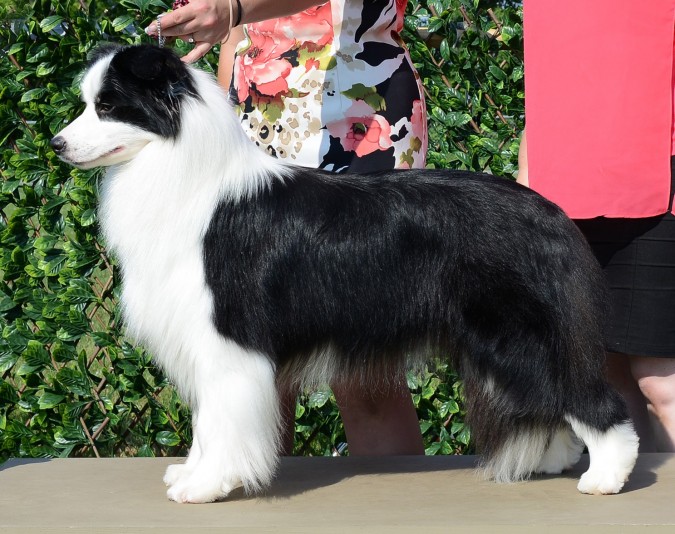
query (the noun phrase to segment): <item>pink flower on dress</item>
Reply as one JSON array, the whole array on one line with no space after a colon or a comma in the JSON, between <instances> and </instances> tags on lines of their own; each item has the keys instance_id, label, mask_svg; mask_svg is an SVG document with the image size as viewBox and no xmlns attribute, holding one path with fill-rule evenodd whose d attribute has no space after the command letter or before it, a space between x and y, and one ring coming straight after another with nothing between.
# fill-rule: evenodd
<instances>
[{"instance_id":1,"label":"pink flower on dress","mask_svg":"<svg viewBox=\"0 0 675 534\"><path fill-rule=\"evenodd\" d=\"M310 8L294 15L280 19L279 21L283 31L288 35L295 35L295 37L301 47L313 50L319 50L333 41L334 34L330 2L327 2L322 5Z\"/></svg>"},{"instance_id":2,"label":"pink flower on dress","mask_svg":"<svg viewBox=\"0 0 675 534\"><path fill-rule=\"evenodd\" d=\"M236 82L239 101L242 102L248 97L250 86L255 85L257 92L267 96L275 96L288 92L288 84L286 79L292 70L291 62L279 56L291 49L295 42L293 38L287 38L280 34L272 33L273 28L267 26L273 25L274 21L262 21L264 22L249 25L247 30L250 41L250 45L244 54L236 57L236 66L237 78Z\"/></svg>"},{"instance_id":3,"label":"pink flower on dress","mask_svg":"<svg viewBox=\"0 0 675 534\"><path fill-rule=\"evenodd\" d=\"M379 150L386 150L392 146L391 135L391 125L380 115L376 114L374 109L362 100L356 100L346 113L346 117L339 121L327 124L328 130L331 136L339 138L344 149L355 152L357 156L362 157Z\"/></svg>"},{"instance_id":4,"label":"pink flower on dress","mask_svg":"<svg viewBox=\"0 0 675 534\"><path fill-rule=\"evenodd\" d=\"M405 12L408 0L396 0L396 4L397 22L396 31L401 32L403 28L404 22Z\"/></svg>"},{"instance_id":5,"label":"pink flower on dress","mask_svg":"<svg viewBox=\"0 0 675 534\"><path fill-rule=\"evenodd\" d=\"M289 89L287 79L294 66L282 55L290 51L301 47L310 50L319 50L333 41L333 30L330 3L326 3L291 16L263 21L247 25L246 28L250 43L243 55L239 55L235 58L237 75L236 84L240 103L245 101L253 84L259 94L270 97L286 94ZM303 65L307 71L321 66L318 61L310 59Z\"/></svg>"}]
</instances>

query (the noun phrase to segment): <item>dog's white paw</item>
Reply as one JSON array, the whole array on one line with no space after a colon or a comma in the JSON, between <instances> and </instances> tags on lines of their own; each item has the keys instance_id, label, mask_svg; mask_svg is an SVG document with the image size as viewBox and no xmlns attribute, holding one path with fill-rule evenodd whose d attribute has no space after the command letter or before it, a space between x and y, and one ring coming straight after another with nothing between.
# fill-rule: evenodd
<instances>
[{"instance_id":1,"label":"dog's white paw","mask_svg":"<svg viewBox=\"0 0 675 534\"><path fill-rule=\"evenodd\" d=\"M192 469L185 464L175 464L167 467L163 480L166 486L172 486L179 482L181 479L186 478L192 473Z\"/></svg>"},{"instance_id":2,"label":"dog's white paw","mask_svg":"<svg viewBox=\"0 0 675 534\"><path fill-rule=\"evenodd\" d=\"M614 494L618 493L623 487L628 478L630 471L611 471L595 470L589 469L580 479L577 488L581 493L599 495Z\"/></svg>"},{"instance_id":3,"label":"dog's white paw","mask_svg":"<svg viewBox=\"0 0 675 534\"><path fill-rule=\"evenodd\" d=\"M226 498L229 494L238 484L234 481L229 481L217 476L210 474L202 476L195 472L183 478L172 485L167 492L167 497L171 500L180 503L206 503L218 501Z\"/></svg>"},{"instance_id":4,"label":"dog's white paw","mask_svg":"<svg viewBox=\"0 0 675 534\"><path fill-rule=\"evenodd\" d=\"M580 492L588 494L614 494L619 492L623 487L633 469L638 456L638 448L639 440L630 421L625 421L604 431L599 431L569 416L568 421L578 436L585 442L588 447L590 459L590 466L587 472L583 474L577 487Z\"/></svg>"},{"instance_id":5,"label":"dog's white paw","mask_svg":"<svg viewBox=\"0 0 675 534\"><path fill-rule=\"evenodd\" d=\"M214 502L226 498L232 489L228 485L216 484L202 484L188 480L174 484L167 492L167 497L171 500L180 503L193 503L193 504Z\"/></svg>"}]
</instances>

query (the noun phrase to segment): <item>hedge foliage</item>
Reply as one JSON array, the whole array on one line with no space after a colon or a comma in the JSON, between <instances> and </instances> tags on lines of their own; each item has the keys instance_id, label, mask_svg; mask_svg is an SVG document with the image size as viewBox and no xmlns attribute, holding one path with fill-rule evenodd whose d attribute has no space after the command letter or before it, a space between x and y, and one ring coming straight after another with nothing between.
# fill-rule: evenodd
<instances>
[{"instance_id":1,"label":"hedge foliage","mask_svg":"<svg viewBox=\"0 0 675 534\"><path fill-rule=\"evenodd\" d=\"M92 48L102 41L140 42L146 39L142 29L169 5L161 0L68 0L61 2L0 0L0 172L2 179L0 194L0 329L0 461L12 456L26 457L184 454L190 439L190 415L145 351L125 340L116 304L119 290L118 270L97 234L96 193L99 171L77 171L60 164L47 142L69 120L80 112L78 77ZM429 164L433 166L485 170L510 177L514 174L523 113L522 16L518 2L470 0L410 0L404 35L426 87L430 133ZM469 430L464 426L460 383L454 372L441 363L431 372L408 376L429 454L469 451ZM329 455L346 439L329 389L304 395L296 410L296 453ZM213 71L216 55L209 55L200 66Z\"/></svg>"}]
</instances>

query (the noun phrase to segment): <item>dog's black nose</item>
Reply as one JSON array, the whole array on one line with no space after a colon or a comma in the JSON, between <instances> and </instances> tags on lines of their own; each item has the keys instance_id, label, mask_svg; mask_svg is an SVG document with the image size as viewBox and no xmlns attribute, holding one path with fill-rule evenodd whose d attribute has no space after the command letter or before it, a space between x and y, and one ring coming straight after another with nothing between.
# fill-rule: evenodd
<instances>
[{"instance_id":1,"label":"dog's black nose","mask_svg":"<svg viewBox=\"0 0 675 534\"><path fill-rule=\"evenodd\" d=\"M57 137L52 138L50 142L50 144L56 154L60 154L61 153L65 150L67 144L65 139L64 138L60 136L55 136Z\"/></svg>"}]
</instances>

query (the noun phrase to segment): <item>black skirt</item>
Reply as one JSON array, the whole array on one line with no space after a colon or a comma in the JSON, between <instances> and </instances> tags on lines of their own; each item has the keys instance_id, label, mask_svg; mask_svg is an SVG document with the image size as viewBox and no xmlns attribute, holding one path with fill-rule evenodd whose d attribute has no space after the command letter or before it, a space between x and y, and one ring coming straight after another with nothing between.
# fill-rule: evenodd
<instances>
[{"instance_id":1,"label":"black skirt","mask_svg":"<svg viewBox=\"0 0 675 534\"><path fill-rule=\"evenodd\" d=\"M670 212L658 217L634 219L620 219L600 218L575 221L588 240L606 275L610 288L611 310L606 322L606 345L608 351L633 355L660 357L675 357L675 217Z\"/></svg>"}]
</instances>

